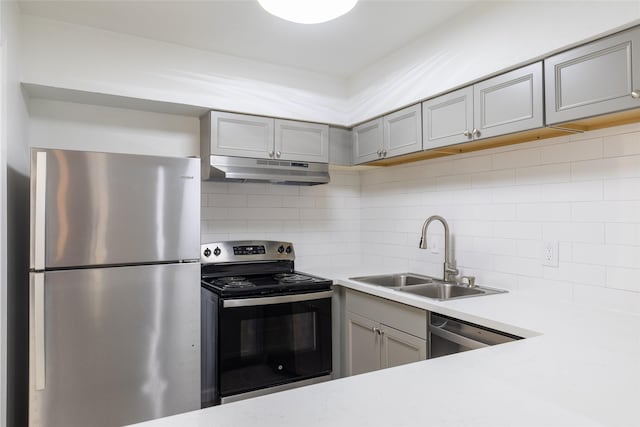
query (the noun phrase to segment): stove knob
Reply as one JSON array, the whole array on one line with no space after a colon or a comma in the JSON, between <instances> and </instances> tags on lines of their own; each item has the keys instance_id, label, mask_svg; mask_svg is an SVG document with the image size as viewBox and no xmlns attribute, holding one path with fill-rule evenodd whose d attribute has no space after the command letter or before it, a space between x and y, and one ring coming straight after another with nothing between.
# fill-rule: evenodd
<instances>
[{"instance_id":1,"label":"stove knob","mask_svg":"<svg viewBox=\"0 0 640 427\"><path fill-rule=\"evenodd\" d=\"M287 246L286 251L287 254L290 254L292 252L292 248L291 246Z\"/></svg>"},{"instance_id":2,"label":"stove knob","mask_svg":"<svg viewBox=\"0 0 640 427\"><path fill-rule=\"evenodd\" d=\"M277 250L278 253L281 254L285 251L285 249L283 245L280 245Z\"/></svg>"},{"instance_id":3,"label":"stove knob","mask_svg":"<svg viewBox=\"0 0 640 427\"><path fill-rule=\"evenodd\" d=\"M206 248L203 253L205 257L209 257L211 254L211 250L208 248Z\"/></svg>"},{"instance_id":4,"label":"stove knob","mask_svg":"<svg viewBox=\"0 0 640 427\"><path fill-rule=\"evenodd\" d=\"M219 247L216 247L213 252L215 256L219 256L221 253L221 251Z\"/></svg>"}]
</instances>

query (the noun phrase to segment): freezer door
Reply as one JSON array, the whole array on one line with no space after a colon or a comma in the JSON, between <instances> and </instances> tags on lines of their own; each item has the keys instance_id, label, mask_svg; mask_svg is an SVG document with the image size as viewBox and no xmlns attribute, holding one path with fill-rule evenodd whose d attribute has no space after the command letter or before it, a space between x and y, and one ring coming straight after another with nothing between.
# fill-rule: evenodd
<instances>
[{"instance_id":1,"label":"freezer door","mask_svg":"<svg viewBox=\"0 0 640 427\"><path fill-rule=\"evenodd\" d=\"M198 263L56 271L30 274L30 358L29 425L34 426L109 426L124 425L200 408L200 272Z\"/></svg>"},{"instance_id":2,"label":"freezer door","mask_svg":"<svg viewBox=\"0 0 640 427\"><path fill-rule=\"evenodd\" d=\"M131 264L163 261L194 260L199 258L200 230L200 165L198 159L162 157L33 148L31 152L31 269L40 270L64 267Z\"/></svg>"}]
</instances>

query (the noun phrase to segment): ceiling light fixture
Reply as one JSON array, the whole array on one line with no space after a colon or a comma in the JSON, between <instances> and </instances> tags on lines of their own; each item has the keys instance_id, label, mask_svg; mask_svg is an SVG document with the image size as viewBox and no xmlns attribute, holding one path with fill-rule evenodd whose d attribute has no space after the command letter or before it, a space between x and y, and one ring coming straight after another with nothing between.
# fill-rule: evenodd
<instances>
[{"instance_id":1,"label":"ceiling light fixture","mask_svg":"<svg viewBox=\"0 0 640 427\"><path fill-rule=\"evenodd\" d=\"M356 4L358 0L258 0L258 2L265 10L273 15L292 22L304 24L313 24L327 22L345 14L351 10Z\"/></svg>"}]
</instances>

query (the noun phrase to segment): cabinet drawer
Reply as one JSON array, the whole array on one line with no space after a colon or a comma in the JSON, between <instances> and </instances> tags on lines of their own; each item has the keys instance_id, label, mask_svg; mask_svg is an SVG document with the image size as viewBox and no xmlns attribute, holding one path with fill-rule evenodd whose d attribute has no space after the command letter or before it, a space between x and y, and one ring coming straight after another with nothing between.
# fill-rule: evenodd
<instances>
[{"instance_id":1,"label":"cabinet drawer","mask_svg":"<svg viewBox=\"0 0 640 427\"><path fill-rule=\"evenodd\" d=\"M427 338L427 314L425 310L420 309L363 293L357 291L347 290L346 295L346 310L368 318L423 339Z\"/></svg>"}]
</instances>

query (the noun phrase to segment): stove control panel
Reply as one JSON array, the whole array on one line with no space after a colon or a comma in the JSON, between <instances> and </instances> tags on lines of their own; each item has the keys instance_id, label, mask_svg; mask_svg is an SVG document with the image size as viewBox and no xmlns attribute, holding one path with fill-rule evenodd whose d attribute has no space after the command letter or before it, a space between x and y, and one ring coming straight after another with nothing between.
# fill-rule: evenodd
<instances>
[{"instance_id":1,"label":"stove control panel","mask_svg":"<svg viewBox=\"0 0 640 427\"><path fill-rule=\"evenodd\" d=\"M233 246L233 251L234 255L257 255L266 254L265 246L259 245L261 246Z\"/></svg>"},{"instance_id":2,"label":"stove control panel","mask_svg":"<svg viewBox=\"0 0 640 427\"><path fill-rule=\"evenodd\" d=\"M201 245L201 263L205 264L220 263L227 263L253 261L259 261L294 260L295 256L293 246L291 242L269 241L227 241L225 242L219 242L209 243Z\"/></svg>"}]
</instances>

